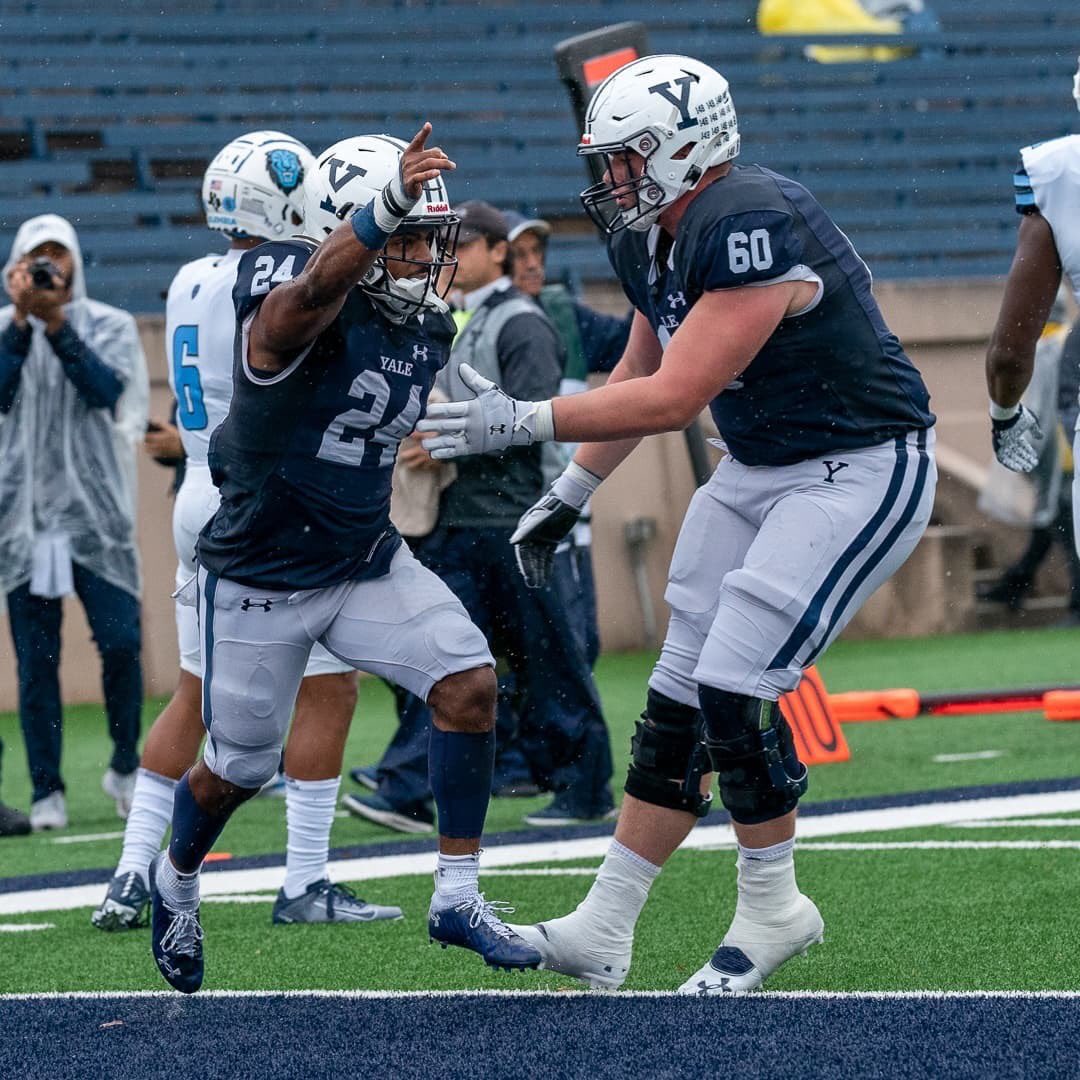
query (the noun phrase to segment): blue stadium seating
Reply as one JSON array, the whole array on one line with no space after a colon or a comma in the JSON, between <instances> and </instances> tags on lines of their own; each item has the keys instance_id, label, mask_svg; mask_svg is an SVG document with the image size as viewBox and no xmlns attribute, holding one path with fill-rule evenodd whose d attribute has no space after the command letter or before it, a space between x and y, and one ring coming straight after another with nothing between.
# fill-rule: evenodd
<instances>
[{"instance_id":1,"label":"blue stadium seating","mask_svg":"<svg viewBox=\"0 0 1080 1080\"><path fill-rule=\"evenodd\" d=\"M136 311L159 311L161 294L177 265L222 243L202 229L197 184L207 158L239 131L275 126L303 138L315 151L358 130L388 130L405 135L428 117L461 168L450 184L455 199L482 198L554 219L552 270L581 281L610 276L602 248L583 224L576 194L587 178L574 152L576 129L554 69L551 47L564 37L616 21L639 19L647 24L654 50L697 54L727 73L738 109L746 159L761 161L806 183L848 231L879 277L1003 274L1015 240L1010 177L1019 146L1072 132L1076 119L1068 89L1080 40L1080 9L1056 0L934 1L945 28L940 36L910 38L920 55L890 63L815 64L805 57L805 38L762 38L754 27L755 0L646 2L642 0L509 0L497 6L465 0L372 0L303 5L276 0L192 0L169 12L132 4L95 11L79 0L21 0L0 10L0 254L23 219L46 208L70 216L83 237L94 292Z\"/></svg>"}]
</instances>

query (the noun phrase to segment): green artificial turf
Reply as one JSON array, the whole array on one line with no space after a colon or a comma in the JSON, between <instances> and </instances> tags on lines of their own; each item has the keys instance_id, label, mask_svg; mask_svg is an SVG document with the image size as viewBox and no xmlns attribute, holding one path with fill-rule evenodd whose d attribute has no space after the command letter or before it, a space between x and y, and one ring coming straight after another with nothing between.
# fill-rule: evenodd
<instances>
[{"instance_id":1,"label":"green artificial turf","mask_svg":"<svg viewBox=\"0 0 1080 1080\"><path fill-rule=\"evenodd\" d=\"M798 855L800 886L817 901L826 922L826 943L783 968L769 983L771 989L830 990L891 990L1080 989L1080 972L1073 961L1080 947L1080 932L1071 901L1077 887L1077 853L1042 850L831 852L804 850ZM348 926L270 926L269 903L205 903L207 989L359 989L386 990L572 987L575 982L552 974L491 973L470 953L428 945L424 922L431 881L424 875L365 883L361 892L371 900L402 905L407 917L399 922ZM686 851L675 855L656 883L638 926L633 966L626 989L673 989L699 966L720 941L736 899L732 851ZM86 910L8 917L5 922L55 923L55 929L3 935L0 951L0 992L163 989L150 957L148 930L108 935L91 929ZM550 918L571 910L588 888L589 877L510 876L487 879L490 894L514 901L521 921ZM904 833L906 839L925 837L923 830ZM1014 828L1010 840L1031 834Z\"/></svg>"},{"instance_id":2,"label":"green artificial turf","mask_svg":"<svg viewBox=\"0 0 1080 1080\"><path fill-rule=\"evenodd\" d=\"M845 725L844 731L852 751L851 761L813 768L807 802L841 798L1072 775L1080 762L1080 724L1049 723L1036 713L949 717L922 717L914 720ZM1080 681L1080 630L1030 630L895 641L837 642L819 666L830 691L909 686L925 691ZM66 836L121 832L122 825L99 784L108 762L109 747L102 707L88 704L65 709L64 764L71 824ZM604 656L596 672L612 737L616 794L620 789L634 721L640 713L653 656L637 653ZM69 844L57 843L65 834L0 840L0 876L113 866L121 848L119 838ZM390 691L377 680L365 678L345 757L346 767L375 762L395 728ZM277 799L257 799L244 806L231 821L217 849L235 855L283 852L285 843L283 803ZM4 800L25 808L30 796L16 716L0 713L0 736L6 744L2 793ZM335 821L331 842L336 847L399 839L397 834L348 816ZM547 803L545 798L492 800L487 826L489 833L520 827L523 814ZM940 764L932 760L936 754L1002 750L998 758ZM145 724L149 726L163 702L147 702ZM356 790L346 777L342 791Z\"/></svg>"}]
</instances>

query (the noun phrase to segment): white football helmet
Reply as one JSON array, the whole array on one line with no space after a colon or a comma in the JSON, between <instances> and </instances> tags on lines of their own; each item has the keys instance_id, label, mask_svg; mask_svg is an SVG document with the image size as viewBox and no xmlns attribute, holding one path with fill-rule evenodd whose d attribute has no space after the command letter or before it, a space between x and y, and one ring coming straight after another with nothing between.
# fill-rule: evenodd
<instances>
[{"instance_id":1,"label":"white football helmet","mask_svg":"<svg viewBox=\"0 0 1080 1080\"><path fill-rule=\"evenodd\" d=\"M228 144L214 157L205 173L202 188L202 199L208 227L235 237L254 237L273 239L290 236L297 232L303 221L302 190L305 178L314 169L314 157L305 145L284 133L273 131L256 131L239 137Z\"/></svg>"},{"instance_id":2,"label":"white football helmet","mask_svg":"<svg viewBox=\"0 0 1080 1080\"><path fill-rule=\"evenodd\" d=\"M627 227L640 231L652 227L662 210L695 185L707 168L732 160L739 152L738 124L727 81L709 65L679 54L642 57L622 67L601 83L589 103L578 155L602 154L608 169L605 179L582 192L581 198L588 215L608 235ZM612 182L611 159L632 150L646 160L639 174L632 169L629 156L622 157L628 179L617 185ZM622 209L616 200L633 203Z\"/></svg>"},{"instance_id":3,"label":"white football helmet","mask_svg":"<svg viewBox=\"0 0 1080 1080\"><path fill-rule=\"evenodd\" d=\"M451 205L441 177L424 185L425 191L360 284L389 319L400 323L424 307L446 312L444 298L449 290L457 264L456 249L459 220ZM305 235L321 243L334 229L377 197L398 171L402 154L408 144L388 135L368 135L345 139L324 150L304 187ZM430 234L430 258L423 261L405 257L405 235L418 232ZM386 257L408 263L416 272L396 278L386 268Z\"/></svg>"}]
</instances>

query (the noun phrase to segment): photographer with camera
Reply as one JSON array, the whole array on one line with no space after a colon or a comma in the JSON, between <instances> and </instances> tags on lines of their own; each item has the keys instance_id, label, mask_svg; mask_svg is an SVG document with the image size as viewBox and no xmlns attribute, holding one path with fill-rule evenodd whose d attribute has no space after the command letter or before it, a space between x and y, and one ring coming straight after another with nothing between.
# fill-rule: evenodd
<instances>
[{"instance_id":1,"label":"photographer with camera","mask_svg":"<svg viewBox=\"0 0 1080 1080\"><path fill-rule=\"evenodd\" d=\"M135 544L135 447L143 436L147 421L148 377L134 318L126 312L87 298L79 243L72 225L56 215L43 215L26 221L19 229L2 277L13 304L0 310L0 587L5 595L18 667L20 716L33 787L30 821L35 830L66 827L67 812L60 766L62 716L58 673L63 596L78 594L102 659L105 704L114 751L102 785L124 817L134 785L142 696L138 553Z\"/></svg>"}]
</instances>

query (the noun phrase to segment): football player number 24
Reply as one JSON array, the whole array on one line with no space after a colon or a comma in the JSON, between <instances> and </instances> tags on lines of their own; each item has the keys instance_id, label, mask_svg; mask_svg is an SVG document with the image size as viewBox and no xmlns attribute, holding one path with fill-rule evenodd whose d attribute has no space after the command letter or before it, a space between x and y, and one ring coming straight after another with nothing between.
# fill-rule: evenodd
<instances>
[{"instance_id":1,"label":"football player number 24","mask_svg":"<svg viewBox=\"0 0 1080 1080\"><path fill-rule=\"evenodd\" d=\"M172 354L174 385L177 404L177 419L185 430L201 430L207 427L208 421L199 369L196 363L188 362L198 358L198 327L194 325L179 325L174 332L172 343Z\"/></svg>"}]
</instances>

